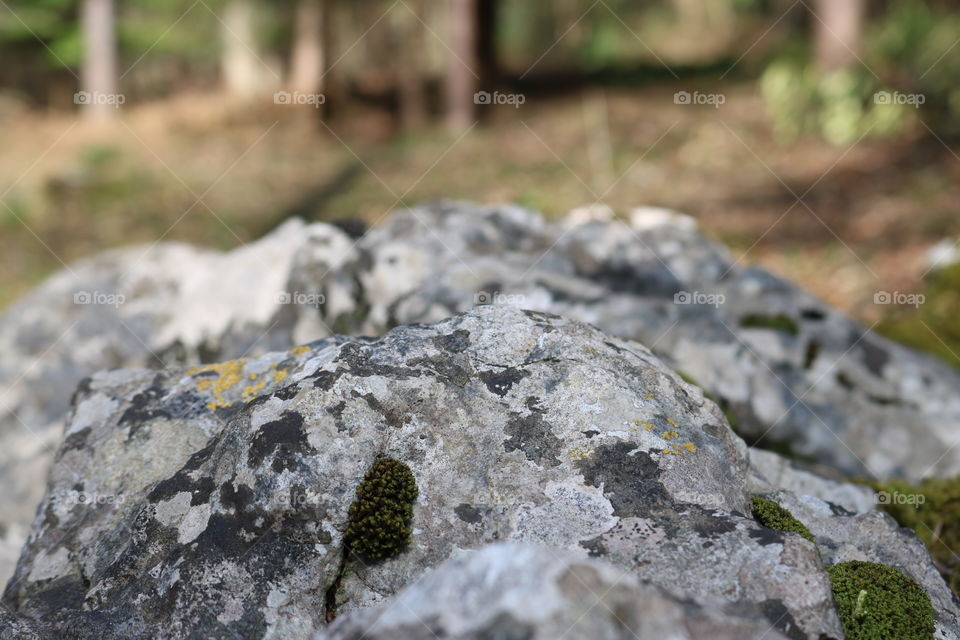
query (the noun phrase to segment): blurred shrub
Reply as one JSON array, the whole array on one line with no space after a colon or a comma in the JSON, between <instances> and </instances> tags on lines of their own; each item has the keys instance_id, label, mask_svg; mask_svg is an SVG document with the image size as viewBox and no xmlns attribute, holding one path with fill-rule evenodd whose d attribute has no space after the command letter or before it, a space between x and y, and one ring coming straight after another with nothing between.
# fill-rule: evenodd
<instances>
[{"instance_id":1,"label":"blurred shrub","mask_svg":"<svg viewBox=\"0 0 960 640\"><path fill-rule=\"evenodd\" d=\"M849 144L864 136L890 138L922 118L935 130L950 134L957 131L956 116L960 115L960 89L955 81L960 73L960 58L954 50L960 38L960 15L944 7L932 6L918 0L894 3L866 28L862 63L850 69L827 72L816 69L807 51L796 50L778 57L768 65L761 78L761 91L776 134L782 139L793 139L805 133L817 134L835 145Z\"/></svg>"},{"instance_id":2,"label":"blurred shrub","mask_svg":"<svg viewBox=\"0 0 960 640\"><path fill-rule=\"evenodd\" d=\"M866 68L857 68L823 72L806 63L784 58L770 64L761 76L761 91L776 134L780 139L791 140L805 133L815 133L835 145L849 144L865 136L889 136L901 131L913 117L913 107L904 104L884 103L883 95L893 95L890 90L881 86Z\"/></svg>"}]
</instances>

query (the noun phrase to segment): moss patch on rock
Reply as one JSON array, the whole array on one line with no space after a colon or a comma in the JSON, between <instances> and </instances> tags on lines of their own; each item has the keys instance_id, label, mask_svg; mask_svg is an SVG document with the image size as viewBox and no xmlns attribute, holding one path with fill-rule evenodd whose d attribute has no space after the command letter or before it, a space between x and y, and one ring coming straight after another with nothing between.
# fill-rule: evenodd
<instances>
[{"instance_id":1,"label":"moss patch on rock","mask_svg":"<svg viewBox=\"0 0 960 640\"><path fill-rule=\"evenodd\" d=\"M933 608L929 597L920 586L897 569L880 563L853 561L838 564L829 568L828 572L838 612L847 640L931 640L934 636Z\"/></svg>"},{"instance_id":2,"label":"moss patch on rock","mask_svg":"<svg viewBox=\"0 0 960 640\"><path fill-rule=\"evenodd\" d=\"M741 317L740 326L746 328L759 328L775 330L794 335L799 334L799 328L795 320L786 314L767 315L763 314L751 314Z\"/></svg>"},{"instance_id":3,"label":"moss patch on rock","mask_svg":"<svg viewBox=\"0 0 960 640\"><path fill-rule=\"evenodd\" d=\"M806 539L815 543L814 537L805 525L797 519L787 510L772 500L759 496L753 496L752 501L752 512L755 519L765 526L778 531L798 533Z\"/></svg>"},{"instance_id":4,"label":"moss patch on rock","mask_svg":"<svg viewBox=\"0 0 960 640\"><path fill-rule=\"evenodd\" d=\"M356 490L356 497L349 509L347 529L344 536L345 550L360 560L373 562L397 556L410 541L411 531L410 523L413 517L413 504L419 493L413 473L406 464L391 458L380 458L373 464Z\"/></svg>"},{"instance_id":5,"label":"moss patch on rock","mask_svg":"<svg viewBox=\"0 0 960 640\"><path fill-rule=\"evenodd\" d=\"M960 594L960 560L953 550L960 549L960 477L946 479L929 478L916 486L901 480L866 483L877 492L877 501L881 508L892 516L902 526L912 529L925 544L938 568L955 593Z\"/></svg>"}]
</instances>

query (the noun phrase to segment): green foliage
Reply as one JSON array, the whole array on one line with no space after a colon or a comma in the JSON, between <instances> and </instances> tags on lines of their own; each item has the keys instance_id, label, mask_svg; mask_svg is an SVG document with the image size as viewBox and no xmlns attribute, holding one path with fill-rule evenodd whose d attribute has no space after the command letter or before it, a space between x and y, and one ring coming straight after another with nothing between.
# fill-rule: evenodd
<instances>
[{"instance_id":1,"label":"green foliage","mask_svg":"<svg viewBox=\"0 0 960 640\"><path fill-rule=\"evenodd\" d=\"M889 137L918 121L921 111L924 120L941 133L958 131L957 118L960 113L960 89L955 81L960 73L960 56L951 55L960 35L960 15L947 4L906 0L890 4L865 30L864 47L859 62L853 68L826 73L818 70L809 61L809 53L803 49L774 59L761 76L761 90L775 131L780 138L792 139L806 133L814 133L837 145L848 145L864 136Z\"/></svg>"},{"instance_id":2,"label":"green foliage","mask_svg":"<svg viewBox=\"0 0 960 640\"><path fill-rule=\"evenodd\" d=\"M920 586L897 569L880 563L852 561L831 566L828 570L834 597L847 640L931 640L934 632L933 608L929 597Z\"/></svg>"},{"instance_id":3,"label":"green foliage","mask_svg":"<svg viewBox=\"0 0 960 640\"><path fill-rule=\"evenodd\" d=\"M882 137L897 133L914 117L913 108L905 104L878 104L877 96L882 91L891 92L879 83L867 68L861 67L824 73L819 71L811 65L795 59L784 58L771 63L761 77L760 86L775 132L781 139L794 139L805 133L816 133L832 144L841 145L850 144L865 136Z\"/></svg>"},{"instance_id":4,"label":"green foliage","mask_svg":"<svg viewBox=\"0 0 960 640\"><path fill-rule=\"evenodd\" d=\"M960 263L931 272L928 276L924 302L918 307L905 307L883 319L877 327L878 331L890 338L917 349L931 353L960 368L960 323L956 322L960 314Z\"/></svg>"},{"instance_id":5,"label":"green foliage","mask_svg":"<svg viewBox=\"0 0 960 640\"><path fill-rule=\"evenodd\" d=\"M356 497L349 509L348 526L344 537L345 549L360 559L373 562L397 556L409 542L411 534L410 522L413 517L413 504L417 497L418 491L414 475L407 465L392 458L380 458L373 464L356 490Z\"/></svg>"},{"instance_id":6,"label":"green foliage","mask_svg":"<svg viewBox=\"0 0 960 640\"><path fill-rule=\"evenodd\" d=\"M960 86L955 82L960 72L960 58L955 53L956 44L960 37L960 15L947 3L932 3L921 0L902 0L892 4L881 18L868 32L866 47L868 62L883 77L897 78L902 91L920 94L926 99L923 108L925 116L932 116L936 121L932 124L940 131L958 132L956 119L960 112Z\"/></svg>"},{"instance_id":7,"label":"green foliage","mask_svg":"<svg viewBox=\"0 0 960 640\"><path fill-rule=\"evenodd\" d=\"M960 548L960 477L948 479L930 478L915 486L901 480L891 480L868 483L879 495L878 502L885 511L895 518L900 525L914 530L927 547L936 564L956 594L960 595L960 561L952 550Z\"/></svg>"},{"instance_id":8,"label":"green foliage","mask_svg":"<svg viewBox=\"0 0 960 640\"><path fill-rule=\"evenodd\" d=\"M814 537L803 523L796 519L789 511L770 499L755 495L752 499L752 513L754 518L766 527L779 531L797 533L811 542L815 542Z\"/></svg>"},{"instance_id":9,"label":"green foliage","mask_svg":"<svg viewBox=\"0 0 960 640\"><path fill-rule=\"evenodd\" d=\"M795 335L799 333L799 328L796 322L789 316L785 314L768 315L762 314L749 314L741 318L740 324L743 328L762 328L775 330Z\"/></svg>"}]
</instances>

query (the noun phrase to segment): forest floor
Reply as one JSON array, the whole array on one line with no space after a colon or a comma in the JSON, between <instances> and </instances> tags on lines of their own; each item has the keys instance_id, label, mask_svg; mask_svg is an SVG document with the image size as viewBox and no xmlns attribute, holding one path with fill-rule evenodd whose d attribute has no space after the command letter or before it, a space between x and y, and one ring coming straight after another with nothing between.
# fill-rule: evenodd
<instances>
[{"instance_id":1,"label":"forest floor","mask_svg":"<svg viewBox=\"0 0 960 640\"><path fill-rule=\"evenodd\" d=\"M591 90L562 97L530 98L521 107L490 106L484 122L460 137L435 128L414 135L394 136L390 117L372 108L360 108L325 125L294 107L234 105L214 96L189 96L127 109L119 122L104 129L62 115L0 111L0 202L0 234L0 309L66 263L107 248L163 239L227 248L255 239L292 214L315 220L360 218L373 225L395 208L441 197L490 202L518 202L556 218L577 207L603 201L621 216L640 205L666 206L694 215L708 235L728 245L743 264L756 263L792 280L869 325L892 311L872 303L877 291L922 291L927 249L944 238L960 236L960 156L923 129L895 140L868 140L840 149L812 137L790 142L774 139L755 85L726 83L716 88L727 100L719 107L674 104L675 87Z\"/></svg>"}]
</instances>

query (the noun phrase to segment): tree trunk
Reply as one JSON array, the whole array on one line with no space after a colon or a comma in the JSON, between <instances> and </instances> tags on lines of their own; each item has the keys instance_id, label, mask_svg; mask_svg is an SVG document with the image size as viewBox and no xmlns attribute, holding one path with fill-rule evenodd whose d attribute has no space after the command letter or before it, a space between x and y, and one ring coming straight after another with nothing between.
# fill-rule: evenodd
<instances>
[{"instance_id":1,"label":"tree trunk","mask_svg":"<svg viewBox=\"0 0 960 640\"><path fill-rule=\"evenodd\" d=\"M324 56L324 11L323 0L300 0L295 15L295 30L291 56L289 86L291 90L307 94L318 94L323 90Z\"/></svg>"},{"instance_id":2,"label":"tree trunk","mask_svg":"<svg viewBox=\"0 0 960 640\"><path fill-rule=\"evenodd\" d=\"M400 126L402 130L410 131L422 127L427 119L427 102L425 81L423 71L425 64L425 25L424 4L422 0L407 0L406 7L400 6L394 10L393 37L393 47L395 51L395 70Z\"/></svg>"},{"instance_id":3,"label":"tree trunk","mask_svg":"<svg viewBox=\"0 0 960 640\"><path fill-rule=\"evenodd\" d=\"M453 132L460 133L470 126L474 119L474 94L477 89L476 32L476 0L449 0L447 44L451 52L448 57L446 79L446 113L447 125Z\"/></svg>"},{"instance_id":4,"label":"tree trunk","mask_svg":"<svg viewBox=\"0 0 960 640\"><path fill-rule=\"evenodd\" d=\"M256 29L256 6L254 0L229 0L224 9L223 16L223 37L222 66L223 82L228 93L240 97L250 97L263 92L262 77L262 63L257 53L258 49Z\"/></svg>"},{"instance_id":5,"label":"tree trunk","mask_svg":"<svg viewBox=\"0 0 960 640\"><path fill-rule=\"evenodd\" d=\"M865 0L817 0L813 7L814 15L812 19L814 34L815 61L822 70L832 70L849 68L857 64L861 49L861 42L866 6Z\"/></svg>"},{"instance_id":6,"label":"tree trunk","mask_svg":"<svg viewBox=\"0 0 960 640\"><path fill-rule=\"evenodd\" d=\"M117 93L117 52L114 7L113 0L84 0L82 10L82 27L84 39L84 59L82 67L81 92L79 102L83 105L86 115L97 120L108 120L114 118L121 99Z\"/></svg>"},{"instance_id":7,"label":"tree trunk","mask_svg":"<svg viewBox=\"0 0 960 640\"><path fill-rule=\"evenodd\" d=\"M499 64L496 45L496 31L498 12L498 0L476 0L476 31L475 46L479 81L478 86L485 90L492 91L496 86L499 76Z\"/></svg>"}]
</instances>

